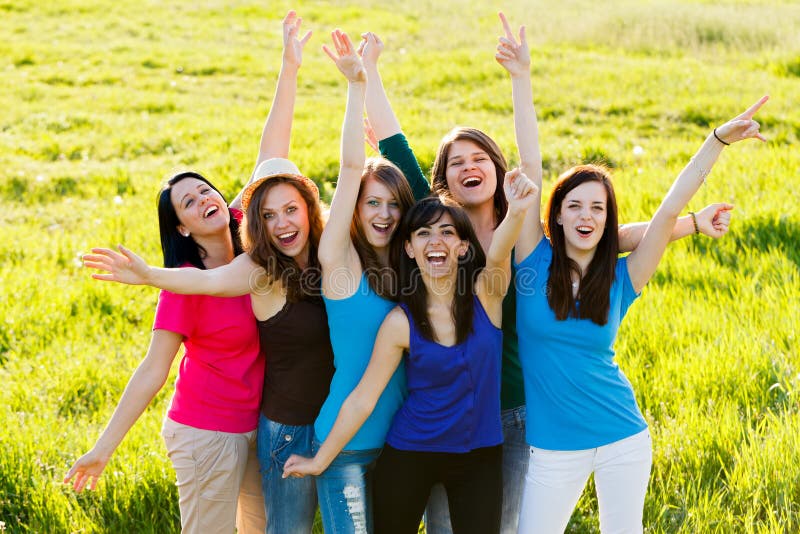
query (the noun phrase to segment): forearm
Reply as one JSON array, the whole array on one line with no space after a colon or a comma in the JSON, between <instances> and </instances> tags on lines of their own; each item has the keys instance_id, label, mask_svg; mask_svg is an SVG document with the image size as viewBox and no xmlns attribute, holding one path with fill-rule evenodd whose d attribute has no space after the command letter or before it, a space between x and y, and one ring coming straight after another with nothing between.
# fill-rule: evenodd
<instances>
[{"instance_id":1,"label":"forearm","mask_svg":"<svg viewBox=\"0 0 800 534\"><path fill-rule=\"evenodd\" d=\"M314 457L314 461L318 466L320 472L324 471L352 438L373 411L376 402L366 402L360 399L355 389L343 403L334 425L329 434Z\"/></svg>"},{"instance_id":2,"label":"forearm","mask_svg":"<svg viewBox=\"0 0 800 534\"><path fill-rule=\"evenodd\" d=\"M486 263L487 267L501 267L507 265L513 248L519 237L524 223L526 219L526 212L519 212L509 209L506 215L493 234L492 240L486 255Z\"/></svg>"},{"instance_id":3,"label":"forearm","mask_svg":"<svg viewBox=\"0 0 800 534\"><path fill-rule=\"evenodd\" d=\"M619 226L619 248L621 253L631 252L637 247L649 226L650 222L636 222ZM677 218L671 234L669 240L674 241L684 238L695 233L694 225L689 215Z\"/></svg>"},{"instance_id":4,"label":"forearm","mask_svg":"<svg viewBox=\"0 0 800 534\"><path fill-rule=\"evenodd\" d=\"M540 188L542 184L542 161L539 143L538 123L533 101L532 85L530 79L530 73L528 71L523 75L512 76L512 98L514 110L514 121L517 144L520 157L520 166L523 173Z\"/></svg>"},{"instance_id":5,"label":"forearm","mask_svg":"<svg viewBox=\"0 0 800 534\"><path fill-rule=\"evenodd\" d=\"M367 115L378 139L381 140L401 132L401 126L392 108L384 87L376 64L365 64L365 68L367 77L366 98L366 105Z\"/></svg>"},{"instance_id":6,"label":"forearm","mask_svg":"<svg viewBox=\"0 0 800 534\"><path fill-rule=\"evenodd\" d=\"M297 87L298 72L299 68L293 65L288 65L284 63L281 67L275 92L273 103L263 128L259 148L259 153L257 164L262 160L274 157L288 157Z\"/></svg>"},{"instance_id":7,"label":"forearm","mask_svg":"<svg viewBox=\"0 0 800 534\"><path fill-rule=\"evenodd\" d=\"M712 135L711 133L697 152L691 159L678 176L662 202L657 212L673 220L672 228L679 215L703 183L725 146Z\"/></svg>"},{"instance_id":8,"label":"forearm","mask_svg":"<svg viewBox=\"0 0 800 534\"><path fill-rule=\"evenodd\" d=\"M145 280L145 284L178 294L220 296L231 297L245 295L251 292L250 283L255 272L246 273L239 269L240 273L228 272L226 266L216 269L226 269L227 275L216 270L203 270L195 268L167 268L149 267Z\"/></svg>"},{"instance_id":9,"label":"forearm","mask_svg":"<svg viewBox=\"0 0 800 534\"><path fill-rule=\"evenodd\" d=\"M348 89L347 102L342 131L341 150L341 171L357 172L359 179L363 169L365 160L363 117L365 86L364 82L348 81Z\"/></svg>"}]
</instances>

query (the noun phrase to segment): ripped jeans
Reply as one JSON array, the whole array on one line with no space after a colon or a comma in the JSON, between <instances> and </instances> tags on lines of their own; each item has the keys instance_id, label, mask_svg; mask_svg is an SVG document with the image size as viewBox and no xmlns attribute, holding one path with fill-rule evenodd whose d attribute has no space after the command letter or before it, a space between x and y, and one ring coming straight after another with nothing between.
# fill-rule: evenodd
<instances>
[{"instance_id":1,"label":"ripped jeans","mask_svg":"<svg viewBox=\"0 0 800 534\"><path fill-rule=\"evenodd\" d=\"M382 449L373 449L360 451L343 451L338 454L325 471L316 478L317 493L324 531L339 534L367 534L373 532L372 509L372 480L373 468ZM316 454L321 444L315 439L313 443L313 453Z\"/></svg>"}]
</instances>

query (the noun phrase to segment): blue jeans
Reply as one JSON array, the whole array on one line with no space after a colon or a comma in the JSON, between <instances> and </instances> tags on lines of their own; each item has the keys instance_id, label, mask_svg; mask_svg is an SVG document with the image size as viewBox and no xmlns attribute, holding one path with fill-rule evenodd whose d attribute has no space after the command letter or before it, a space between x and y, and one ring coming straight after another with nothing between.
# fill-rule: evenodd
<instances>
[{"instance_id":1,"label":"blue jeans","mask_svg":"<svg viewBox=\"0 0 800 534\"><path fill-rule=\"evenodd\" d=\"M501 534L516 534L520 514L522 498L530 455L530 450L525 440L526 405L501 411L504 437L502 465L503 475L503 497ZM428 534L452 534L447 496L443 486L438 484L432 489L425 514L426 530Z\"/></svg>"},{"instance_id":2,"label":"blue jeans","mask_svg":"<svg viewBox=\"0 0 800 534\"><path fill-rule=\"evenodd\" d=\"M338 454L325 471L317 477L316 484L323 526L326 533L347 534L367 534L373 532L372 507L372 473L376 460L381 452L380 448L360 451L343 451ZM313 440L313 453L317 452L320 446L320 442Z\"/></svg>"},{"instance_id":3,"label":"blue jeans","mask_svg":"<svg viewBox=\"0 0 800 534\"><path fill-rule=\"evenodd\" d=\"M313 425L296 426L280 424L260 415L257 438L257 451L260 464L265 510L267 521L266 534L311 534L317 503L315 483L314 477L295 478L282 478L284 464L291 454L311 456Z\"/></svg>"}]
</instances>

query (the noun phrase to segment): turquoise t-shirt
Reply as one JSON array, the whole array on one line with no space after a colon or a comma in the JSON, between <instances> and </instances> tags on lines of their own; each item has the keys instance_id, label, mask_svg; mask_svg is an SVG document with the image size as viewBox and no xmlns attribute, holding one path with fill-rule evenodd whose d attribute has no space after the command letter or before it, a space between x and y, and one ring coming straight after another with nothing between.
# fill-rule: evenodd
<instances>
[{"instance_id":1,"label":"turquoise t-shirt","mask_svg":"<svg viewBox=\"0 0 800 534\"><path fill-rule=\"evenodd\" d=\"M326 439L335 422L342 404L360 381L370 360L378 331L385 317L397 304L379 296L369 285L366 275L362 274L359 285L354 294L347 298L334 300L323 297L327 311L331 342L333 349L335 370L328 395L314 424L315 438L321 442ZM380 397L372 413L344 449L350 451L375 449L383 447L385 439L395 413L402 404L406 395L406 376L402 361Z\"/></svg>"},{"instance_id":2,"label":"turquoise t-shirt","mask_svg":"<svg viewBox=\"0 0 800 534\"><path fill-rule=\"evenodd\" d=\"M552 257L552 246L544 237L534 251L517 266L516 280L517 296L517 328L527 404L527 443L534 447L551 450L579 450L599 447L633 435L645 429L647 425L639 409L631 384L614 361L615 354L613 347L619 326L630 305L638 296L632 285L624 257L617 260L615 278L610 291L610 307L607 324L600 326L588 319L569 318L559 322L548 303L546 289Z\"/></svg>"}]
</instances>

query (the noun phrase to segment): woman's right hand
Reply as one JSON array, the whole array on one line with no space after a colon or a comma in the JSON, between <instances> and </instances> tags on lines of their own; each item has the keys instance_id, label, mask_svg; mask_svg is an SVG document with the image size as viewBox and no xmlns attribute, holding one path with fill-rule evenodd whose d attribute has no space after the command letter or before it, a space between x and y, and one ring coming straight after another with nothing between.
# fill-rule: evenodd
<instances>
[{"instance_id":1,"label":"woman's right hand","mask_svg":"<svg viewBox=\"0 0 800 534\"><path fill-rule=\"evenodd\" d=\"M299 32L302 19L297 15L295 11L290 10L282 21L283 27L283 60L284 64L299 69L302 63L302 51L305 45L311 37L312 32L308 31L302 39L298 39Z\"/></svg>"},{"instance_id":2,"label":"woman's right hand","mask_svg":"<svg viewBox=\"0 0 800 534\"><path fill-rule=\"evenodd\" d=\"M284 466L282 478L294 477L295 478L302 478L308 475L317 476L325 470L318 467L315 461L316 457L310 458L294 454L289 457Z\"/></svg>"},{"instance_id":3,"label":"woman's right hand","mask_svg":"<svg viewBox=\"0 0 800 534\"><path fill-rule=\"evenodd\" d=\"M349 82L366 82L366 73L360 57L358 55L348 35L337 28L331 35L335 49L335 53L329 49L325 44L322 48L335 64L342 74L347 78Z\"/></svg>"},{"instance_id":4,"label":"woman's right hand","mask_svg":"<svg viewBox=\"0 0 800 534\"><path fill-rule=\"evenodd\" d=\"M366 68L377 66L378 59L384 47L384 44L378 36L372 32L367 32L361 35L362 39L357 52L361 58Z\"/></svg>"},{"instance_id":5,"label":"woman's right hand","mask_svg":"<svg viewBox=\"0 0 800 534\"><path fill-rule=\"evenodd\" d=\"M507 20L502 11L499 16L503 25L505 36L500 36L495 57L498 63L506 69L512 77L519 76L530 76L530 53L526 38L525 27L521 26L519 32L519 42L515 37Z\"/></svg>"},{"instance_id":6,"label":"woman's right hand","mask_svg":"<svg viewBox=\"0 0 800 534\"><path fill-rule=\"evenodd\" d=\"M116 282L133 285L144 285L148 283L150 268L143 259L120 244L118 247L121 253L105 248L92 248L92 254L83 255L84 267L105 271L109 274L96 273L92 274L92 278L99 280Z\"/></svg>"},{"instance_id":7,"label":"woman's right hand","mask_svg":"<svg viewBox=\"0 0 800 534\"><path fill-rule=\"evenodd\" d=\"M63 479L63 483L69 483L74 477L73 487L74 491L80 493L88 483L90 490L94 490L98 480L107 464L110 457L102 454L94 448L82 456L75 462Z\"/></svg>"}]
</instances>

